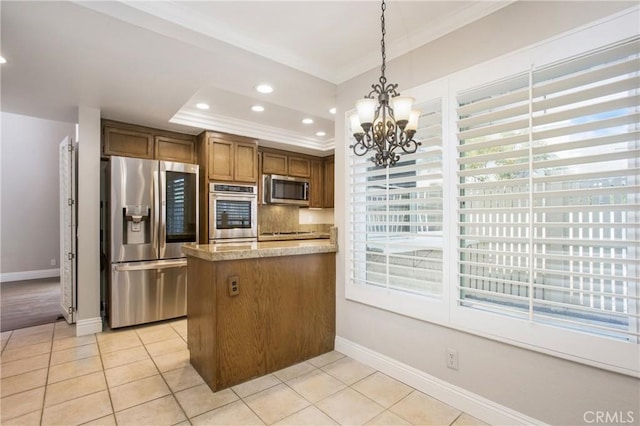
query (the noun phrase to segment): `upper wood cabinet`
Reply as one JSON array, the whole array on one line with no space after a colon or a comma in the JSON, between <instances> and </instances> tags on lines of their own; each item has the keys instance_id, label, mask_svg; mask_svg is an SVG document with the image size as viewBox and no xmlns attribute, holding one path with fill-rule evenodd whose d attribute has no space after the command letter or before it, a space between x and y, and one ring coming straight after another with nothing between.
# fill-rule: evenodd
<instances>
[{"instance_id":1,"label":"upper wood cabinet","mask_svg":"<svg viewBox=\"0 0 640 426\"><path fill-rule=\"evenodd\" d=\"M310 160L307 158L292 156L288 156L288 162L289 170L288 175L290 176L308 178L310 177Z\"/></svg>"},{"instance_id":2,"label":"upper wood cabinet","mask_svg":"<svg viewBox=\"0 0 640 426\"><path fill-rule=\"evenodd\" d=\"M210 180L214 180L251 183L257 183L258 179L258 170L257 143L250 139L232 135L228 135L219 133L207 132L206 137L207 150L206 157L207 175Z\"/></svg>"},{"instance_id":3,"label":"upper wood cabinet","mask_svg":"<svg viewBox=\"0 0 640 426\"><path fill-rule=\"evenodd\" d=\"M311 176L310 165L310 159L306 157L291 155L286 152L280 152L262 151L262 174L273 174L289 176L309 178Z\"/></svg>"},{"instance_id":4,"label":"upper wood cabinet","mask_svg":"<svg viewBox=\"0 0 640 426\"><path fill-rule=\"evenodd\" d=\"M322 159L310 160L310 180L309 207L314 208L322 208L324 200L323 198L324 190L324 165Z\"/></svg>"},{"instance_id":5,"label":"upper wood cabinet","mask_svg":"<svg viewBox=\"0 0 640 426\"><path fill-rule=\"evenodd\" d=\"M209 137L207 142L208 146L208 154L207 158L208 164L208 178L212 180L234 181L234 142L222 140L214 137Z\"/></svg>"},{"instance_id":6,"label":"upper wood cabinet","mask_svg":"<svg viewBox=\"0 0 640 426\"><path fill-rule=\"evenodd\" d=\"M324 159L324 171L323 200L323 207L328 208L334 208L334 168L335 158L332 156Z\"/></svg>"},{"instance_id":7,"label":"upper wood cabinet","mask_svg":"<svg viewBox=\"0 0 640 426\"><path fill-rule=\"evenodd\" d=\"M152 159L154 154L153 147L154 139L152 133L142 131L118 127L107 126L103 126L103 153L106 155L125 156L148 159Z\"/></svg>"},{"instance_id":8,"label":"upper wood cabinet","mask_svg":"<svg viewBox=\"0 0 640 426\"><path fill-rule=\"evenodd\" d=\"M174 137L162 136L155 136L155 159L188 163L197 163L195 140L191 140L179 139Z\"/></svg>"},{"instance_id":9,"label":"upper wood cabinet","mask_svg":"<svg viewBox=\"0 0 640 426\"><path fill-rule=\"evenodd\" d=\"M120 156L192 163L197 163L195 136L177 133L109 120L102 120L102 154L109 156Z\"/></svg>"},{"instance_id":10,"label":"upper wood cabinet","mask_svg":"<svg viewBox=\"0 0 640 426\"><path fill-rule=\"evenodd\" d=\"M234 174L234 180L244 182L258 182L258 167L257 144L256 142L235 142L235 149Z\"/></svg>"},{"instance_id":11,"label":"upper wood cabinet","mask_svg":"<svg viewBox=\"0 0 640 426\"><path fill-rule=\"evenodd\" d=\"M268 152L262 152L262 174L267 174L288 175L289 169L288 156L283 154L274 153Z\"/></svg>"}]
</instances>

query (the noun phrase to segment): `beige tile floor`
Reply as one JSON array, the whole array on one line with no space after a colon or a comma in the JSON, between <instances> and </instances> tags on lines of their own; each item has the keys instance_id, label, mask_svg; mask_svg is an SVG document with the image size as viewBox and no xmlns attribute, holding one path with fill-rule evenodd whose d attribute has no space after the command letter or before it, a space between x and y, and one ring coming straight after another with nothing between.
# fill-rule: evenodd
<instances>
[{"instance_id":1,"label":"beige tile floor","mask_svg":"<svg viewBox=\"0 0 640 426\"><path fill-rule=\"evenodd\" d=\"M186 319L172 321L79 337L75 337L75 328L62 322L1 333L1 393L0 421L1 425L190 425L363 425L482 425L480 421L462 412L335 351L251 381L214 393L207 386L189 363L189 354L186 343Z\"/></svg>"}]
</instances>

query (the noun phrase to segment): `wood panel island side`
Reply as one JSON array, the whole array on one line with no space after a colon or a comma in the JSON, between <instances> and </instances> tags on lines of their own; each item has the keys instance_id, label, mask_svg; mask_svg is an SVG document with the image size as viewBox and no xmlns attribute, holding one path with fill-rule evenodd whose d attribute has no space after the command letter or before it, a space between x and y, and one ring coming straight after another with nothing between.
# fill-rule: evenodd
<instances>
[{"instance_id":1,"label":"wood panel island side","mask_svg":"<svg viewBox=\"0 0 640 426\"><path fill-rule=\"evenodd\" d=\"M335 254L338 246L329 240L303 240L253 243L234 245L208 245L188 244L182 247L188 262L187 308L188 342L191 363L212 390L217 391L284 368L333 350L335 338Z\"/></svg>"}]
</instances>

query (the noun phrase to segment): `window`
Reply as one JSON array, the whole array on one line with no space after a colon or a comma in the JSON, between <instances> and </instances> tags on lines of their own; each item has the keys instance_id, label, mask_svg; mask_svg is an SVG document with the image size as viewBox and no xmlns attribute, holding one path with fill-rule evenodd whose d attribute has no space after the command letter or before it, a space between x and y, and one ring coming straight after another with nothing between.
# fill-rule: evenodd
<instances>
[{"instance_id":1,"label":"window","mask_svg":"<svg viewBox=\"0 0 640 426\"><path fill-rule=\"evenodd\" d=\"M626 341L638 341L638 230L640 153L638 144L640 85L638 39L553 65L534 69L528 73L462 93L458 96L459 160L459 305Z\"/></svg>"},{"instance_id":2,"label":"window","mask_svg":"<svg viewBox=\"0 0 640 426\"><path fill-rule=\"evenodd\" d=\"M597 24L423 85L412 93L417 99L439 99L423 104L419 138L424 144L416 154L401 156L401 164L388 170L374 167L367 158L349 154L349 220L346 298L384 309L516 345L635 376L640 374L640 187L640 44L636 9Z\"/></svg>"},{"instance_id":3,"label":"window","mask_svg":"<svg viewBox=\"0 0 640 426\"><path fill-rule=\"evenodd\" d=\"M372 286L394 292L433 297L440 297L442 293L443 201L441 99L417 106L421 110L420 127L413 139L422 142L416 153L403 155L398 163L392 168L377 167L370 160L370 155L360 157L353 155L350 174L351 237L350 250L352 261L352 282L357 285Z\"/></svg>"}]
</instances>

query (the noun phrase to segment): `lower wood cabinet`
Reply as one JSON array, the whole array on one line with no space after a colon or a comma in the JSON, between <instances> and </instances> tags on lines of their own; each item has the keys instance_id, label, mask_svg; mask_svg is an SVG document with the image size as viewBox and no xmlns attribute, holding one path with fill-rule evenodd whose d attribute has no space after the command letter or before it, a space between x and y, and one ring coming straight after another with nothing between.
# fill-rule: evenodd
<instances>
[{"instance_id":1,"label":"lower wood cabinet","mask_svg":"<svg viewBox=\"0 0 640 426\"><path fill-rule=\"evenodd\" d=\"M188 340L191 363L212 390L216 391L284 368L333 350L335 338L335 253L314 254L211 262L188 256L187 320L188 324ZM230 283L233 279L240 292L234 296L230 294Z\"/></svg>"}]
</instances>

